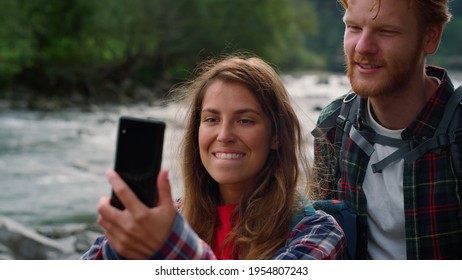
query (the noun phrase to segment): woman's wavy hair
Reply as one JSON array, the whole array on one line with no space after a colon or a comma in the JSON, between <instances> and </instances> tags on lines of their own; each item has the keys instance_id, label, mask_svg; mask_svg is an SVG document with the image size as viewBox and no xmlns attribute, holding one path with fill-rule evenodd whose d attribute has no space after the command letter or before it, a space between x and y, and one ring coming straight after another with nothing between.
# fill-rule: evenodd
<instances>
[{"instance_id":1,"label":"woman's wavy hair","mask_svg":"<svg viewBox=\"0 0 462 280\"><path fill-rule=\"evenodd\" d=\"M301 193L310 191L308 181L310 169L303 146L301 125L281 79L272 66L254 55L239 53L208 60L200 64L195 73L195 79L176 88L189 103L189 108L182 148L182 166L184 194L180 204L180 210L197 234L208 244L212 244L219 221L216 207L219 200L219 191L218 184L209 174L200 159L198 137L201 111L204 95L211 83L217 80L241 83L249 88L272 124L272 135L277 137L279 145L276 150L272 150L256 181L255 187L244 194L233 215L235 225L225 243L233 240L234 247L233 254L240 259L270 259L277 249L283 246L290 233L294 211L298 211L301 204ZM299 187L304 187L301 192Z\"/></svg>"},{"instance_id":2,"label":"woman's wavy hair","mask_svg":"<svg viewBox=\"0 0 462 280\"><path fill-rule=\"evenodd\" d=\"M408 0L410 5L410 6L415 5L417 15L420 21L420 27L425 28L433 24L444 23L444 24L450 21L452 17L452 15L449 10L449 0ZM375 18L379 14L382 0L371 0L371 11L376 9L376 13ZM348 0L338 0L345 9L349 8L348 7Z\"/></svg>"}]
</instances>

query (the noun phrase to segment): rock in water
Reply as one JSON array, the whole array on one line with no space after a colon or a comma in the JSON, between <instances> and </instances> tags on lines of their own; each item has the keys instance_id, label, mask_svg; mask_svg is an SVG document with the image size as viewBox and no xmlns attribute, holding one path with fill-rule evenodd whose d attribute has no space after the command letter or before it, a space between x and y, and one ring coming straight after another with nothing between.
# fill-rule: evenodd
<instances>
[{"instance_id":1,"label":"rock in water","mask_svg":"<svg viewBox=\"0 0 462 280\"><path fill-rule=\"evenodd\" d=\"M56 259L60 259L70 254L69 249L54 240L41 235L35 231L20 224L4 216L0 216L0 243L7 249L12 259L25 260L37 260Z\"/></svg>"}]
</instances>

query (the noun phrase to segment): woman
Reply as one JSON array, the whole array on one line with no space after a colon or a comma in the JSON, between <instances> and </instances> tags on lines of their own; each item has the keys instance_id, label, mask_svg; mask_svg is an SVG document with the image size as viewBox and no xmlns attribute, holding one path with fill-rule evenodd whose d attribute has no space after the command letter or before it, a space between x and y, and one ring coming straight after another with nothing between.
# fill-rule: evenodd
<instances>
[{"instance_id":1,"label":"woman","mask_svg":"<svg viewBox=\"0 0 462 280\"><path fill-rule=\"evenodd\" d=\"M320 211L314 212L305 217L301 216L307 199L301 193L309 190L306 178L309 173L308 164L304 157L301 128L282 81L272 67L257 57L232 56L216 60L212 60L202 64L196 79L179 89L191 99L189 113L182 150L184 158L182 165L184 185L184 195L179 204L179 213L175 212L166 171L161 171L158 178L159 194L159 206L151 209L141 204L129 189L113 171L108 172L108 177L117 195L126 207L126 211L120 211L110 206L108 198L101 199L99 206L99 223L105 230L105 237L98 238L94 245L82 258L97 258L164 259L336 259L343 252L344 234L333 218Z\"/></svg>"}]
</instances>

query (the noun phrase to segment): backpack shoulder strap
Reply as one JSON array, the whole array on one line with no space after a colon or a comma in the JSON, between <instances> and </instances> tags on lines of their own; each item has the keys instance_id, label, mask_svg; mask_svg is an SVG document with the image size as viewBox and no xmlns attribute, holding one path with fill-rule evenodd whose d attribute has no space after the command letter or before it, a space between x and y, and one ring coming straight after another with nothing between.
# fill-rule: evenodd
<instances>
[{"instance_id":1,"label":"backpack shoulder strap","mask_svg":"<svg viewBox=\"0 0 462 280\"><path fill-rule=\"evenodd\" d=\"M340 107L320 124L319 126L324 133L335 127L335 137L333 143L335 150L335 163L334 176L337 181L341 175L343 167L342 162L345 151L345 146L346 140L356 119L356 113L359 107L360 99L353 91L349 91L345 96ZM313 210L322 210L328 214L332 215L338 223L344 232L346 237L346 249L342 259L356 259L357 256L358 226L356 214L352 208L345 202L340 200L314 200L312 206ZM338 192L338 196L341 197L341 192Z\"/></svg>"},{"instance_id":2,"label":"backpack shoulder strap","mask_svg":"<svg viewBox=\"0 0 462 280\"><path fill-rule=\"evenodd\" d=\"M456 122L452 122L452 120L455 120L457 116L454 114L457 114L460 110L460 106L462 102L462 86L459 86L454 92L453 94L448 101L447 105L446 106L445 111L438 127L435 133L435 135L440 135L438 134L446 133L448 127L455 129L453 128L457 126L451 127L450 126L451 121L452 123L457 125L458 127L458 123L456 124Z\"/></svg>"},{"instance_id":3,"label":"backpack shoulder strap","mask_svg":"<svg viewBox=\"0 0 462 280\"><path fill-rule=\"evenodd\" d=\"M356 94L351 90L346 94L344 95L343 100L336 100L335 102L339 102L341 101L341 105L334 109L329 112L327 117L317 124L317 128L319 128L324 134L330 130L334 127L342 127L346 120L349 110L349 103L356 98ZM317 137L321 136L318 131L319 130L315 129L311 132L313 136Z\"/></svg>"},{"instance_id":4,"label":"backpack shoulder strap","mask_svg":"<svg viewBox=\"0 0 462 280\"><path fill-rule=\"evenodd\" d=\"M451 152L453 163L459 182L462 182L462 154L461 156L462 150L462 115L461 111L462 101L460 101L456 107L453 118L450 123L450 131L454 133L454 142L455 144L451 146ZM462 86L460 86L455 90L454 95L462 96ZM459 215L462 215L462 210L461 208Z\"/></svg>"},{"instance_id":5,"label":"backpack shoulder strap","mask_svg":"<svg viewBox=\"0 0 462 280\"><path fill-rule=\"evenodd\" d=\"M337 153L335 176L337 181L341 175L343 171L343 167L342 160L344 158L345 150L346 140L355 121L357 111L359 107L360 100L354 92L350 92L344 99L342 105L341 110L336 122L336 129L334 146Z\"/></svg>"},{"instance_id":6,"label":"backpack shoulder strap","mask_svg":"<svg viewBox=\"0 0 462 280\"><path fill-rule=\"evenodd\" d=\"M423 154L430 150L436 149L438 148L460 143L462 142L462 127L460 127L462 122L459 122L460 115L460 107L462 103L462 87L459 87L452 95L448 101L442 118L437 128L433 137L420 144L409 152L405 157L409 160L415 160Z\"/></svg>"},{"instance_id":7,"label":"backpack shoulder strap","mask_svg":"<svg viewBox=\"0 0 462 280\"><path fill-rule=\"evenodd\" d=\"M326 133L332 129L335 129L335 135L332 143L335 151L335 155L332 161L334 163L332 172L336 180L339 179L341 172L340 168L341 164L341 160L343 157L345 140L349 133L350 129L355 121L356 111L359 106L360 100L354 92L351 89L344 97L340 106L334 110L323 120L319 123L315 129L311 132L314 137L323 137Z\"/></svg>"},{"instance_id":8,"label":"backpack shoulder strap","mask_svg":"<svg viewBox=\"0 0 462 280\"><path fill-rule=\"evenodd\" d=\"M350 91L344 98L342 104L339 115L336 119L336 134L334 143L338 143L342 139L344 134L349 132L349 129L354 122L355 118L355 112L359 105L359 100L354 92Z\"/></svg>"},{"instance_id":9,"label":"backpack shoulder strap","mask_svg":"<svg viewBox=\"0 0 462 280\"><path fill-rule=\"evenodd\" d=\"M461 161L459 158L458 150L462 151L462 147L456 150L453 144L462 142L462 127L459 127L462 122L459 122L459 118L462 117L460 113L460 107L462 103L462 88L459 87L451 96L447 103L442 117L440 122L435 130L434 136L423 142L416 145L413 141L405 141L401 140L397 141L381 135L376 134L372 138L362 132L357 132L353 127L351 136L352 140L366 152L373 153L372 143L379 143L399 148L396 151L380 161L371 165L372 169L374 173L380 172L387 166L393 162L402 158L408 161L415 160L430 150L436 151L440 148L450 146L453 151L453 158L457 158L455 165L462 178Z\"/></svg>"}]
</instances>

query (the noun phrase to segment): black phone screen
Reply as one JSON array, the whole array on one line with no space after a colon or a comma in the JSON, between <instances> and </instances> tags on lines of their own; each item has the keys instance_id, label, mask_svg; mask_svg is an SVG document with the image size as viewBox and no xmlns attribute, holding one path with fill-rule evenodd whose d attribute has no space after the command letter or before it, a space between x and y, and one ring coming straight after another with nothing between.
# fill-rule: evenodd
<instances>
[{"instance_id":1,"label":"black phone screen","mask_svg":"<svg viewBox=\"0 0 462 280\"><path fill-rule=\"evenodd\" d=\"M142 201L149 207L154 207L157 203L157 188L156 184L157 178L161 165L165 125L166 126L164 122L156 119L147 119L122 116L119 121L115 162L115 170L130 187L138 197ZM117 197L112 192L111 204L119 209L123 209L124 207Z\"/></svg>"}]
</instances>

